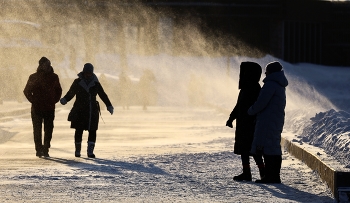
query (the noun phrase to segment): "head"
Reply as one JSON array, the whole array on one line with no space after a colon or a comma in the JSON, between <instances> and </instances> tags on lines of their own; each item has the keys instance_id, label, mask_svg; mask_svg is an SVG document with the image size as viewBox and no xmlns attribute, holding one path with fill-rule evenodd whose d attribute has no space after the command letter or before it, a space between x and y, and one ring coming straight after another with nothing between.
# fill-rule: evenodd
<instances>
[{"instance_id":1,"label":"head","mask_svg":"<svg viewBox=\"0 0 350 203\"><path fill-rule=\"evenodd\" d=\"M258 63L246 61L241 63L240 68L239 89L243 88L244 86L251 85L257 83L259 83L262 72L262 68L261 67Z\"/></svg>"},{"instance_id":2,"label":"head","mask_svg":"<svg viewBox=\"0 0 350 203\"><path fill-rule=\"evenodd\" d=\"M91 63L86 63L83 68L83 71L82 71L85 78L90 78L93 74L94 67L93 66Z\"/></svg>"},{"instance_id":3,"label":"head","mask_svg":"<svg viewBox=\"0 0 350 203\"><path fill-rule=\"evenodd\" d=\"M282 66L278 61L273 61L275 62L272 62L266 65L265 72L266 76L270 74L275 72L279 72L282 71L283 67Z\"/></svg>"},{"instance_id":4,"label":"head","mask_svg":"<svg viewBox=\"0 0 350 203\"><path fill-rule=\"evenodd\" d=\"M42 57L39 61L39 65L37 70L39 71L50 72L52 70L51 63L49 59L45 57Z\"/></svg>"}]
</instances>

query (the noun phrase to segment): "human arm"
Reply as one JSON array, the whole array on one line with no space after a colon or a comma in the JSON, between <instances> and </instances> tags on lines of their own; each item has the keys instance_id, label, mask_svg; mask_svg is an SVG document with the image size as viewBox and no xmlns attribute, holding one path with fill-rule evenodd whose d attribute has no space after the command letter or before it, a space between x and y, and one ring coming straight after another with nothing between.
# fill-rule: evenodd
<instances>
[{"instance_id":1,"label":"human arm","mask_svg":"<svg viewBox=\"0 0 350 203\"><path fill-rule=\"evenodd\" d=\"M23 92L25 96L28 100L30 103L34 103L34 100L35 98L33 94L34 83L34 79L33 76L29 76L28 80L24 89Z\"/></svg>"},{"instance_id":2,"label":"human arm","mask_svg":"<svg viewBox=\"0 0 350 203\"><path fill-rule=\"evenodd\" d=\"M57 75L54 82L54 86L55 98L54 97L56 104L60 99L60 98L62 95L62 88L60 84L58 76Z\"/></svg>"},{"instance_id":3,"label":"human arm","mask_svg":"<svg viewBox=\"0 0 350 203\"><path fill-rule=\"evenodd\" d=\"M226 123L226 127L227 126L231 128L233 128L232 122L237 118L237 116L238 110L237 105L236 105L230 114L230 115Z\"/></svg>"},{"instance_id":4,"label":"human arm","mask_svg":"<svg viewBox=\"0 0 350 203\"><path fill-rule=\"evenodd\" d=\"M66 94L65 96L60 99L60 103L63 105L67 104L67 102L69 102L76 94L76 88L78 81L76 80L75 79L71 86L69 90Z\"/></svg>"},{"instance_id":5,"label":"human arm","mask_svg":"<svg viewBox=\"0 0 350 203\"><path fill-rule=\"evenodd\" d=\"M107 109L111 114L112 115L114 111L114 107L112 105L110 101L101 84L100 83L96 83L97 86L98 84L98 90L97 92L99 96L104 103L106 105Z\"/></svg>"},{"instance_id":6,"label":"human arm","mask_svg":"<svg viewBox=\"0 0 350 203\"><path fill-rule=\"evenodd\" d=\"M248 109L248 114L250 115L254 115L258 113L264 109L267 106L275 92L275 88L273 87L273 83L265 83L265 84L262 88L256 102Z\"/></svg>"}]
</instances>

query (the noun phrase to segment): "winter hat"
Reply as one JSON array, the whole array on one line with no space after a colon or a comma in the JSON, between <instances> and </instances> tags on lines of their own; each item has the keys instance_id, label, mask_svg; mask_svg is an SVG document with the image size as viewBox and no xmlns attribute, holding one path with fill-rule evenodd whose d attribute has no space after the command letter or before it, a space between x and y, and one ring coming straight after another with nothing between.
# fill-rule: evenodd
<instances>
[{"instance_id":1,"label":"winter hat","mask_svg":"<svg viewBox=\"0 0 350 203\"><path fill-rule=\"evenodd\" d=\"M84 65L83 72L88 72L93 73L94 68L92 64L91 63L87 63Z\"/></svg>"},{"instance_id":2,"label":"winter hat","mask_svg":"<svg viewBox=\"0 0 350 203\"><path fill-rule=\"evenodd\" d=\"M41 65L45 63L46 62L50 62L50 60L48 58L44 57L42 57L39 61L39 65Z\"/></svg>"},{"instance_id":3,"label":"winter hat","mask_svg":"<svg viewBox=\"0 0 350 203\"><path fill-rule=\"evenodd\" d=\"M283 67L282 66L278 61L273 61L275 62L272 62L266 65L266 71L270 73L277 72L281 71Z\"/></svg>"}]
</instances>

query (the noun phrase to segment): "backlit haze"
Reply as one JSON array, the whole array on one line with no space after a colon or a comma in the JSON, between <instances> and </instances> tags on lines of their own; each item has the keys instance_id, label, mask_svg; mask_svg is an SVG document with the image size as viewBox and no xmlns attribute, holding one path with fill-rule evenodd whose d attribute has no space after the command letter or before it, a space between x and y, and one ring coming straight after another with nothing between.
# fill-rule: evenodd
<instances>
[{"instance_id":1,"label":"backlit haze","mask_svg":"<svg viewBox=\"0 0 350 203\"><path fill-rule=\"evenodd\" d=\"M242 61L256 61L263 67L268 63L277 59L250 46L234 36L234 31L231 36L210 33L205 30L202 22L194 16L189 15L177 20L170 12L157 10L135 3L115 2L103 7L96 7L97 1L85 1L79 4L72 1L66 1L69 6L42 0L20 1L2 1L2 10L0 19L1 73L1 91L2 100L16 100L22 102L27 102L22 92L29 75L36 71L38 61L43 55L49 58L55 71L59 75L64 95L73 80L87 61L95 65L95 72L115 107L122 108L121 94L123 86L119 82L120 73L124 72L129 78L132 84L128 87L130 106L141 106L141 94L145 92L140 85L140 79L145 72L152 73L155 79L151 81L150 100L150 105L157 106L207 107L217 109L227 114L236 104L238 92L239 66ZM279 60L283 64L285 73L289 81L287 89L287 104L286 129L299 133L308 120L318 112L346 107L346 100L336 98L344 93L341 86L334 90L326 85L344 79L334 71L336 81L325 72L323 67L314 65L308 66L310 74L302 73L305 68L303 64L292 64ZM324 82L324 88L318 89L314 86Z\"/></svg>"}]
</instances>

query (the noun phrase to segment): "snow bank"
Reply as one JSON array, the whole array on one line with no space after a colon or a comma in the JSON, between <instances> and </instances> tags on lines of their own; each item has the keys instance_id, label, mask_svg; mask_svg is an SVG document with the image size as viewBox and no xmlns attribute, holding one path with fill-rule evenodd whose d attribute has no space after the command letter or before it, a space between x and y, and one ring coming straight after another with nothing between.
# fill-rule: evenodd
<instances>
[{"instance_id":1,"label":"snow bank","mask_svg":"<svg viewBox=\"0 0 350 203\"><path fill-rule=\"evenodd\" d=\"M350 113L343 111L337 111L331 108L331 110L324 112L317 113L314 117L310 118L311 122L303 130L303 131L299 137L301 142L305 142L309 144L323 149L330 155L346 166L346 168L350 168L350 156L349 152L350 144Z\"/></svg>"}]
</instances>

